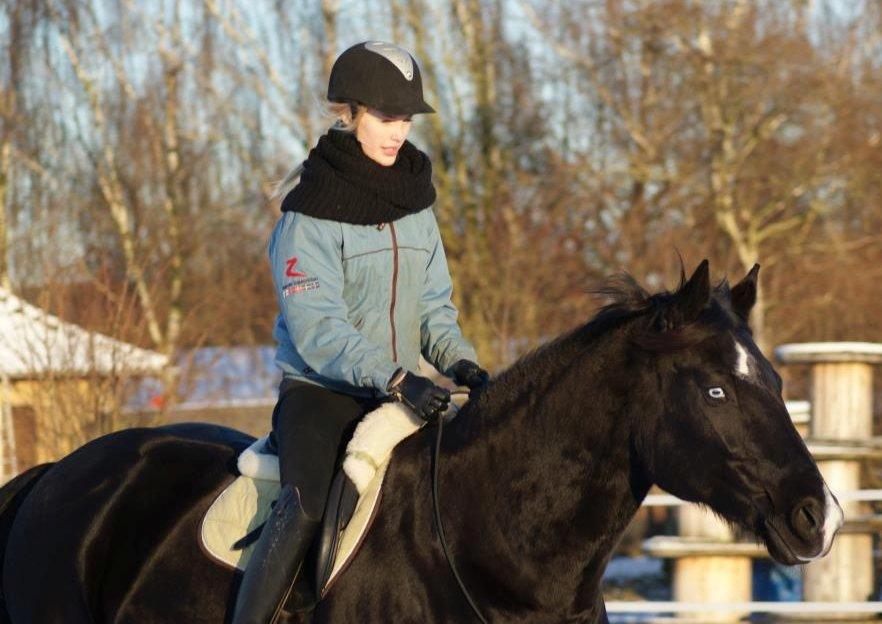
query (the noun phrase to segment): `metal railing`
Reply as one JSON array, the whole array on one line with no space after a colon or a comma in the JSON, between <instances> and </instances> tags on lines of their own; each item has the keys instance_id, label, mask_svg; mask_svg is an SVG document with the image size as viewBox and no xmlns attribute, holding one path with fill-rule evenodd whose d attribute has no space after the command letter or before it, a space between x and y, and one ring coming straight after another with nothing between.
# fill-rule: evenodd
<instances>
[{"instance_id":1,"label":"metal railing","mask_svg":"<svg viewBox=\"0 0 882 624\"><path fill-rule=\"evenodd\" d=\"M882 501L882 489L866 489L847 492L834 493L840 502L854 502L858 501L865 502ZM675 506L692 505L693 503L680 499L675 496L668 494L651 494L646 496L643 502L643 506L663 506L670 507Z\"/></svg>"},{"instance_id":2,"label":"metal railing","mask_svg":"<svg viewBox=\"0 0 882 624\"><path fill-rule=\"evenodd\" d=\"M781 602L759 601L728 603L657 601L625 601L617 600L606 602L607 613L617 616L612 621L621 624L631 621L647 621L638 617L631 619L622 616L626 614L655 614L722 613L808 614L863 614L872 615L882 613L882 601L848 602ZM882 501L882 489L867 489L836 493L837 499L841 502L867 502ZM674 507L694 504L669 494L652 494L645 497L643 506L651 506Z\"/></svg>"},{"instance_id":3,"label":"metal railing","mask_svg":"<svg viewBox=\"0 0 882 624\"><path fill-rule=\"evenodd\" d=\"M720 613L737 613L742 612L780 614L799 614L822 613L839 614L843 613L856 614L871 614L882 613L882 602L768 602L718 603L651 601L606 601L606 609L608 613L641 613L646 614L711 612Z\"/></svg>"}]
</instances>

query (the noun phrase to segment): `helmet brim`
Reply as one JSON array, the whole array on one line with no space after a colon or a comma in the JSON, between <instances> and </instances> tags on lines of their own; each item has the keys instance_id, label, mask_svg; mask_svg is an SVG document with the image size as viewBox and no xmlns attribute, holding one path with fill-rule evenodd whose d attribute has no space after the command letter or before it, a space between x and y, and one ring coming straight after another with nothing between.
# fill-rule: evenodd
<instances>
[{"instance_id":1,"label":"helmet brim","mask_svg":"<svg viewBox=\"0 0 882 624\"><path fill-rule=\"evenodd\" d=\"M398 115L404 115L427 114L436 112L434 108L424 102L422 102L414 107L403 107L399 110L382 110L383 114Z\"/></svg>"},{"instance_id":2,"label":"helmet brim","mask_svg":"<svg viewBox=\"0 0 882 624\"><path fill-rule=\"evenodd\" d=\"M390 116L424 114L437 113L434 108L424 101L418 103L407 105L399 105L385 104L381 106L372 105L366 102L338 99L334 100L330 100L338 103L357 104L380 112L385 115Z\"/></svg>"}]
</instances>

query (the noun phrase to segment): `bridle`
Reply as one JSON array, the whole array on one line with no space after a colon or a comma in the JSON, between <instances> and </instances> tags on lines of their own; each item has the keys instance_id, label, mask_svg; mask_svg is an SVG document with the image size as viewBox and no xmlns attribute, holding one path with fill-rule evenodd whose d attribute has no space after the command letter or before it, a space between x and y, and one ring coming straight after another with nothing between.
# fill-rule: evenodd
<instances>
[{"instance_id":1,"label":"bridle","mask_svg":"<svg viewBox=\"0 0 882 624\"><path fill-rule=\"evenodd\" d=\"M439 469L441 445L443 433L444 414L435 419L437 426L437 431L432 462L432 493L435 521L441 545L449 566L461 591L475 615L482 624L489 624L478 607L474 599L468 591L456 567L454 559L446 540L440 513L439 482ZM469 396L469 392L462 390L453 391L451 396ZM450 412L454 415L460 410L457 406L451 404Z\"/></svg>"}]
</instances>

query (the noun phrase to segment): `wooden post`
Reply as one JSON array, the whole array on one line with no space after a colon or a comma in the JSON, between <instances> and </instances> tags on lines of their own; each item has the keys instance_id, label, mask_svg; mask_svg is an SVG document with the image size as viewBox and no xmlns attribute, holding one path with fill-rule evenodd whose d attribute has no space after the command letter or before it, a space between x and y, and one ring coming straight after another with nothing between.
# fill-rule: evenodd
<instances>
[{"instance_id":1,"label":"wooden post","mask_svg":"<svg viewBox=\"0 0 882 624\"><path fill-rule=\"evenodd\" d=\"M775 350L776 358L784 364L811 364L811 400L810 445L814 442L856 445L865 444L872 435L872 364L882 363L882 344L862 343L811 343L784 345ZM838 535L827 557L806 566L804 573L804 600L811 601L849 602L869 600L873 590L873 569L872 538L870 534L851 533ZM818 458L818 466L833 493L860 489L860 452L850 457ZM841 502L846 517L859 516L863 505L858 502ZM861 619L860 615L837 613L828 616L835 619Z\"/></svg>"},{"instance_id":2,"label":"wooden post","mask_svg":"<svg viewBox=\"0 0 882 624\"><path fill-rule=\"evenodd\" d=\"M684 553L675 559L673 575L673 599L679 602L724 602L728 603L749 602L752 596L752 565L750 556L737 553L726 553L726 545L734 543L734 537L729 526L705 509L694 504L678 508L679 534L684 540L697 539L709 544L718 543L719 552L713 554L700 552ZM686 619L704 622L737 622L747 613L698 612L682 616Z\"/></svg>"}]
</instances>

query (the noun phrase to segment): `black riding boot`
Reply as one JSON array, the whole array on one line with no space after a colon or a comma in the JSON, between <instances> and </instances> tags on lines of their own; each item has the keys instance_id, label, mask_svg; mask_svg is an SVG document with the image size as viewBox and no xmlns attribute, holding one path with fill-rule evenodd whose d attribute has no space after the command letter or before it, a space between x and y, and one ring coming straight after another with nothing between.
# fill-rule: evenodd
<instances>
[{"instance_id":1,"label":"black riding boot","mask_svg":"<svg viewBox=\"0 0 882 624\"><path fill-rule=\"evenodd\" d=\"M299 490L286 484L281 490L279 496L263 528L247 566L238 592L232 624L271 624L275 621L289 593L319 526L319 519L314 519L305 512L301 505Z\"/></svg>"}]
</instances>

